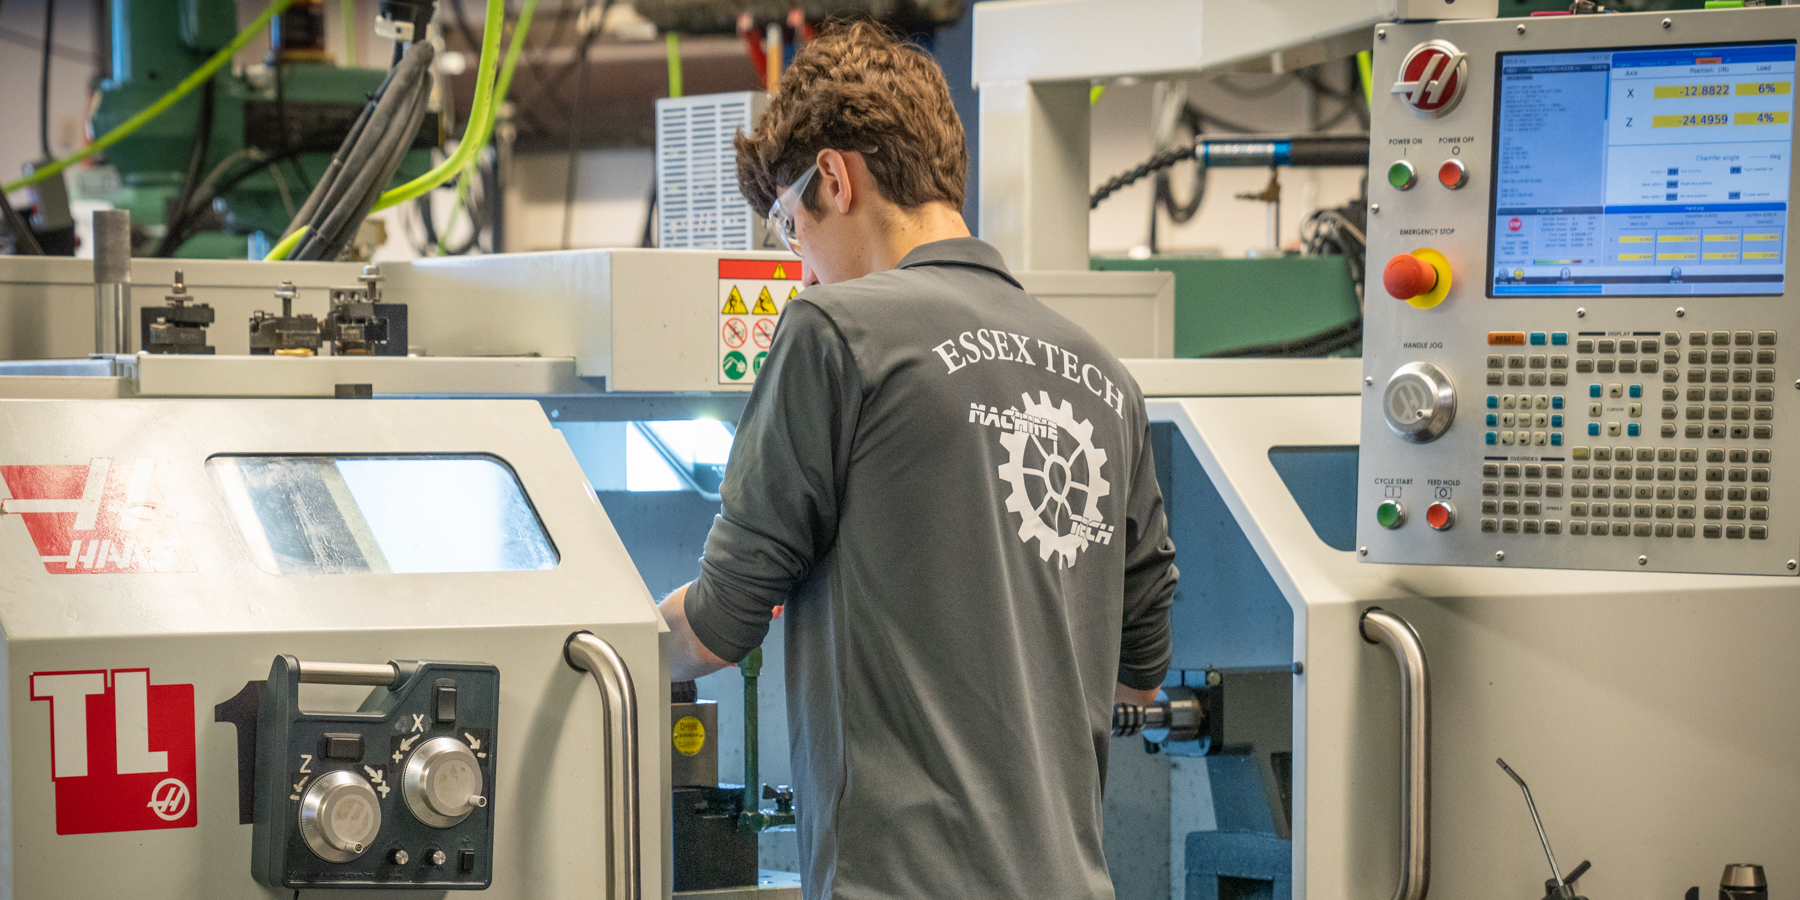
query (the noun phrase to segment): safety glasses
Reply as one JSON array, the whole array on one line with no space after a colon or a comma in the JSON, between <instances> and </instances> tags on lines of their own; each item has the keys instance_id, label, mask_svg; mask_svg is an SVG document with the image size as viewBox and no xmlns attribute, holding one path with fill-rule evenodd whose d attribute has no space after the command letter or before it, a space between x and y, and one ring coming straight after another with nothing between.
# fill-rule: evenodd
<instances>
[{"instance_id":1,"label":"safety glasses","mask_svg":"<svg viewBox=\"0 0 1800 900\"><path fill-rule=\"evenodd\" d=\"M770 207L767 217L769 230L788 251L798 255L803 251L796 230L796 218L804 192L819 168L816 163L810 167L792 184L780 193Z\"/></svg>"}]
</instances>

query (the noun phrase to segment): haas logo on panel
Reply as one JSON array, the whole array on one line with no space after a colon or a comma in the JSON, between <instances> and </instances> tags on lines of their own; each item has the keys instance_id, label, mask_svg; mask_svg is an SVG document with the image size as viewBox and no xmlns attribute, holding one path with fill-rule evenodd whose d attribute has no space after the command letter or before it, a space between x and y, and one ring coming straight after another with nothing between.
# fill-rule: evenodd
<instances>
[{"instance_id":1,"label":"haas logo on panel","mask_svg":"<svg viewBox=\"0 0 1800 900\"><path fill-rule=\"evenodd\" d=\"M193 684L151 684L147 668L32 673L31 700L45 702L51 725L51 776L55 790L56 832L63 835L194 827L197 823L195 695Z\"/></svg>"},{"instance_id":2,"label":"haas logo on panel","mask_svg":"<svg viewBox=\"0 0 1800 900\"><path fill-rule=\"evenodd\" d=\"M1455 107L1463 96L1468 80L1467 56L1447 41L1433 40L1416 45L1402 61L1398 78L1392 89L1418 116L1441 117Z\"/></svg>"},{"instance_id":3,"label":"haas logo on panel","mask_svg":"<svg viewBox=\"0 0 1800 900\"><path fill-rule=\"evenodd\" d=\"M194 562L176 527L173 514L165 508L153 482L157 459L115 460L99 457L84 465L0 466L0 513L22 518L48 574L135 574L196 571Z\"/></svg>"}]
</instances>

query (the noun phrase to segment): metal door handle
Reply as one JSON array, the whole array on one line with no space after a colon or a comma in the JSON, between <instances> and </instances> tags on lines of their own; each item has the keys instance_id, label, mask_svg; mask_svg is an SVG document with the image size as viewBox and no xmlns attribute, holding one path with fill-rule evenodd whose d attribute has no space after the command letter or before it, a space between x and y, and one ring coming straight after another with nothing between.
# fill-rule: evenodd
<instances>
[{"instance_id":1,"label":"metal door handle","mask_svg":"<svg viewBox=\"0 0 1800 900\"><path fill-rule=\"evenodd\" d=\"M1427 663L1421 640L1411 625L1400 617L1377 608L1369 608L1361 617L1359 628L1364 640L1389 647L1398 663L1400 674L1401 749L1400 822L1400 879L1393 900L1424 900L1429 886L1430 747L1430 720Z\"/></svg>"},{"instance_id":2,"label":"metal door handle","mask_svg":"<svg viewBox=\"0 0 1800 900\"><path fill-rule=\"evenodd\" d=\"M641 900L642 886L640 856L640 807L638 715L635 692L628 667L610 644L587 631L572 633L565 644L565 660L574 669L591 674L601 693L606 733L604 737L604 801L606 812L607 900ZM615 803L615 777L624 780L623 804Z\"/></svg>"}]
</instances>

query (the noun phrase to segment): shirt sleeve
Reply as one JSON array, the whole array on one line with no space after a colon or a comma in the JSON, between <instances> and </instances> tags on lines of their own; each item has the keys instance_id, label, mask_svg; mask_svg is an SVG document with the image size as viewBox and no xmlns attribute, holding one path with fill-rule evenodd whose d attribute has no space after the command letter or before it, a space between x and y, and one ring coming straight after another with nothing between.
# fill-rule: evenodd
<instances>
[{"instance_id":1,"label":"shirt sleeve","mask_svg":"<svg viewBox=\"0 0 1800 900\"><path fill-rule=\"evenodd\" d=\"M726 661L737 662L762 642L769 628L773 607L783 604L833 544L862 394L860 373L843 335L824 311L800 298L785 307L771 348L739 423L721 489L722 508L709 533L698 579L686 594L685 612L696 636L706 648Z\"/></svg>"},{"instance_id":2,"label":"shirt sleeve","mask_svg":"<svg viewBox=\"0 0 1800 900\"><path fill-rule=\"evenodd\" d=\"M1170 663L1170 609L1179 574L1174 564L1175 548L1169 536L1168 523L1157 477L1149 430L1146 426L1133 478L1126 519L1126 546L1122 635L1118 681L1128 687L1147 691L1161 685Z\"/></svg>"}]
</instances>

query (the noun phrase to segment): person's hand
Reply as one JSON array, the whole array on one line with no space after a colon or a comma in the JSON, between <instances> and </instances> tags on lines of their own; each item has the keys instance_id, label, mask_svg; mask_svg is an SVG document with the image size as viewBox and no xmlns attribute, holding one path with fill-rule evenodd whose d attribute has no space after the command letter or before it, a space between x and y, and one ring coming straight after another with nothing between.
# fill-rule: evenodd
<instances>
[{"instance_id":1,"label":"person's hand","mask_svg":"<svg viewBox=\"0 0 1800 900\"><path fill-rule=\"evenodd\" d=\"M1126 703L1141 707L1150 705L1155 702L1160 690L1156 689L1141 690L1129 687L1123 684L1115 684L1115 703Z\"/></svg>"},{"instance_id":2,"label":"person's hand","mask_svg":"<svg viewBox=\"0 0 1800 900\"><path fill-rule=\"evenodd\" d=\"M684 585L669 595L658 607L671 633L670 679L675 682L693 680L732 665L705 647L692 630L685 613L685 598L689 585Z\"/></svg>"}]
</instances>

